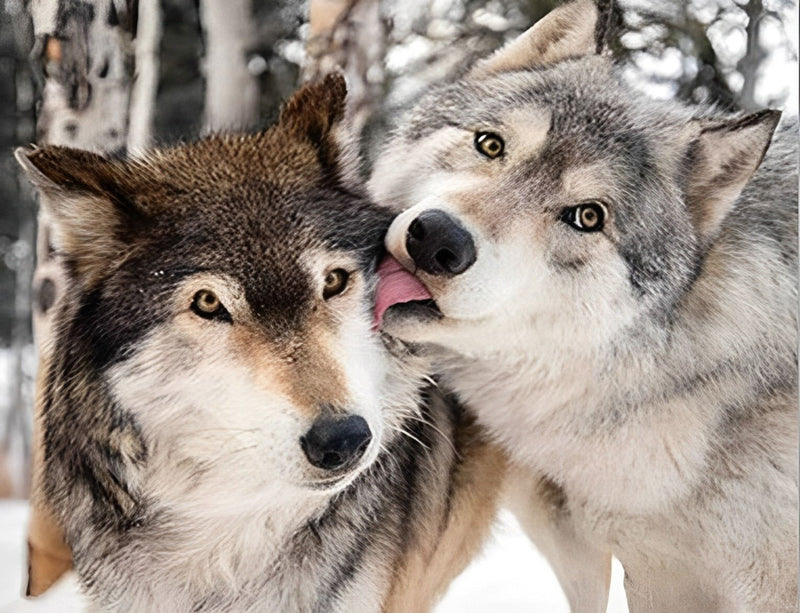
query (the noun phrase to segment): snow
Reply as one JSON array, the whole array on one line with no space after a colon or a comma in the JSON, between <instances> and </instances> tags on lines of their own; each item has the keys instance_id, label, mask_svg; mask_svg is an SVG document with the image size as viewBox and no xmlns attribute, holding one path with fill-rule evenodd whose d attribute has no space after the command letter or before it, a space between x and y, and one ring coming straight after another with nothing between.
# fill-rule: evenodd
<instances>
[{"instance_id":1,"label":"snow","mask_svg":"<svg viewBox=\"0 0 800 613\"><path fill-rule=\"evenodd\" d=\"M529 541L512 515L502 510L492 539L483 552L453 583L445 597L434 613L477 613L501 611L505 613L539 612L554 613L569 613L569 607L555 576L545 560ZM628 613L623 587L623 570L618 561L614 559L608 613Z\"/></svg>"},{"instance_id":2,"label":"snow","mask_svg":"<svg viewBox=\"0 0 800 613\"><path fill-rule=\"evenodd\" d=\"M502 512L494 533L494 537L482 553L453 584L434 613L479 613L501 611L508 613L526 612L569 613L569 608L555 577L542 556L535 550L510 514ZM0 613L68 613L82 610L80 598L74 576L68 577L40 599L31 601L21 598L25 555L25 532L28 514L28 503L23 500L0 501ZM622 569L615 560L612 575L612 586L608 613L627 613L622 586Z\"/></svg>"}]
</instances>

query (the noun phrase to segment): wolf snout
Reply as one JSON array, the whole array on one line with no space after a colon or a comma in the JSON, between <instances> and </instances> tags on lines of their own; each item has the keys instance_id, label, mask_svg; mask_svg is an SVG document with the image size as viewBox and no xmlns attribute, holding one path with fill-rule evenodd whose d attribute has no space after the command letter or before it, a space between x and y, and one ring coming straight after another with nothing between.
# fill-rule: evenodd
<instances>
[{"instance_id":1,"label":"wolf snout","mask_svg":"<svg viewBox=\"0 0 800 613\"><path fill-rule=\"evenodd\" d=\"M317 418L307 432L300 440L301 446L308 460L313 466L327 470L333 470L342 469L352 465L364 454L372 438L372 434L368 425L364 418L356 415L342 416L323 415Z\"/></svg>"},{"instance_id":2,"label":"wolf snout","mask_svg":"<svg viewBox=\"0 0 800 613\"><path fill-rule=\"evenodd\" d=\"M409 224L406 237L406 247L408 254L418 268L430 274L454 276L465 272L476 260L475 243L470 233L453 217L444 211L435 209L424 211Z\"/></svg>"}]
</instances>

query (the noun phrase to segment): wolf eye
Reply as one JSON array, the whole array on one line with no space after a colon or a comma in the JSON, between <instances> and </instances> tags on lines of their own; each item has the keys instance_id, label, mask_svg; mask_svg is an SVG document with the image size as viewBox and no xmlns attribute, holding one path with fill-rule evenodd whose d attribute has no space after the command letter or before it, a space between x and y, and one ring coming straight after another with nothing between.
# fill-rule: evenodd
<instances>
[{"instance_id":1,"label":"wolf eye","mask_svg":"<svg viewBox=\"0 0 800 613\"><path fill-rule=\"evenodd\" d=\"M474 144L479 153L491 159L494 159L500 156L504 150L504 141L499 135L489 132L476 132L475 137Z\"/></svg>"},{"instance_id":2,"label":"wolf eye","mask_svg":"<svg viewBox=\"0 0 800 613\"><path fill-rule=\"evenodd\" d=\"M191 306L191 310L200 317L206 319L216 319L232 323L232 318L228 312L222 304L217 295L209 290L199 290L194 296Z\"/></svg>"},{"instance_id":3,"label":"wolf eye","mask_svg":"<svg viewBox=\"0 0 800 613\"><path fill-rule=\"evenodd\" d=\"M606 213L606 207L602 204L598 202L587 202L571 207L565 208L561 214L560 219L572 227L583 232L595 232L603 229Z\"/></svg>"},{"instance_id":4,"label":"wolf eye","mask_svg":"<svg viewBox=\"0 0 800 613\"><path fill-rule=\"evenodd\" d=\"M341 293L346 289L349 278L348 272L340 268L329 271L324 279L323 298L326 300Z\"/></svg>"}]
</instances>

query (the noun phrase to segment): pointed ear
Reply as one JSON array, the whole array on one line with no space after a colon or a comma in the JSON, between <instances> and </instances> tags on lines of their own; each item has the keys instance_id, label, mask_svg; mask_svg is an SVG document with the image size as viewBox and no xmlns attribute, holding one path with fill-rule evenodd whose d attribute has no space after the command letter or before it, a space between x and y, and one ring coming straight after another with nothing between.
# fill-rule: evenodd
<instances>
[{"instance_id":1,"label":"pointed ear","mask_svg":"<svg viewBox=\"0 0 800 613\"><path fill-rule=\"evenodd\" d=\"M323 80L305 85L292 96L285 105L280 116L279 124L287 128L299 137L308 139L315 147L324 147L329 144L332 131L344 118L347 92L344 77L336 72L326 76Z\"/></svg>"},{"instance_id":2,"label":"pointed ear","mask_svg":"<svg viewBox=\"0 0 800 613\"><path fill-rule=\"evenodd\" d=\"M590 0L577 0L553 10L518 37L486 59L481 61L470 71L469 76L475 78L484 78L499 73L526 69L555 63L568 58L588 55L596 53L598 49L596 31L600 16L597 6Z\"/></svg>"},{"instance_id":3,"label":"pointed ear","mask_svg":"<svg viewBox=\"0 0 800 613\"><path fill-rule=\"evenodd\" d=\"M19 148L14 153L30 180L40 193L42 206L45 214L52 224L54 247L74 262L76 273L89 283L126 249L122 236L143 217L125 197L127 176L122 162L112 161L94 153L61 147L47 146L30 150Z\"/></svg>"},{"instance_id":4,"label":"pointed ear","mask_svg":"<svg viewBox=\"0 0 800 613\"><path fill-rule=\"evenodd\" d=\"M707 240L714 235L763 159L781 115L780 111L766 110L735 119L719 121L704 119L694 121L689 127L697 134L690 144L687 158L688 168L686 180L685 196L698 236L703 240Z\"/></svg>"}]
</instances>

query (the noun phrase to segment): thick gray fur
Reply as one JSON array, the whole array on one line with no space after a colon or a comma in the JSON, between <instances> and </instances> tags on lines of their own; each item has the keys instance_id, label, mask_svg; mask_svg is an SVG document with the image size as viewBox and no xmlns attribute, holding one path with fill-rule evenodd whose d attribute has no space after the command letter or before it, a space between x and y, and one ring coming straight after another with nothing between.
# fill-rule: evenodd
<instances>
[{"instance_id":1,"label":"thick gray fur","mask_svg":"<svg viewBox=\"0 0 800 613\"><path fill-rule=\"evenodd\" d=\"M704 154L699 153L706 130L725 130L734 144L738 132L763 124L763 149L779 115L768 111L744 118L676 102L651 100L624 82L620 69L604 56L570 54L555 61L492 74L472 74L427 96L402 122L378 162L370 186L379 201L402 213L390 230L386 246L404 265L413 266L404 245L405 227L421 210L445 209L473 233L478 253L476 264L462 275L445 279L418 272L444 317L419 319L403 310L386 312L385 330L409 343L423 346L434 356L445 380L519 462L561 486L566 494L564 512L592 545L617 555L626 570L626 589L632 611L796 611L797 604L798 483L797 478L797 289L798 125L796 119L784 120L758 169L717 224L700 224L689 195L697 182L708 181L707 201L724 192L742 164L759 164L759 143L735 156L716 150L726 164L698 177ZM558 219L561 211L572 204L566 183L610 200L610 215L603 233L578 233ZM506 153L495 161L472 151L472 135L483 130L506 137ZM530 135L542 117L542 142L526 155L518 135ZM594 179L567 178L569 173L592 167Z\"/></svg>"}]
</instances>

